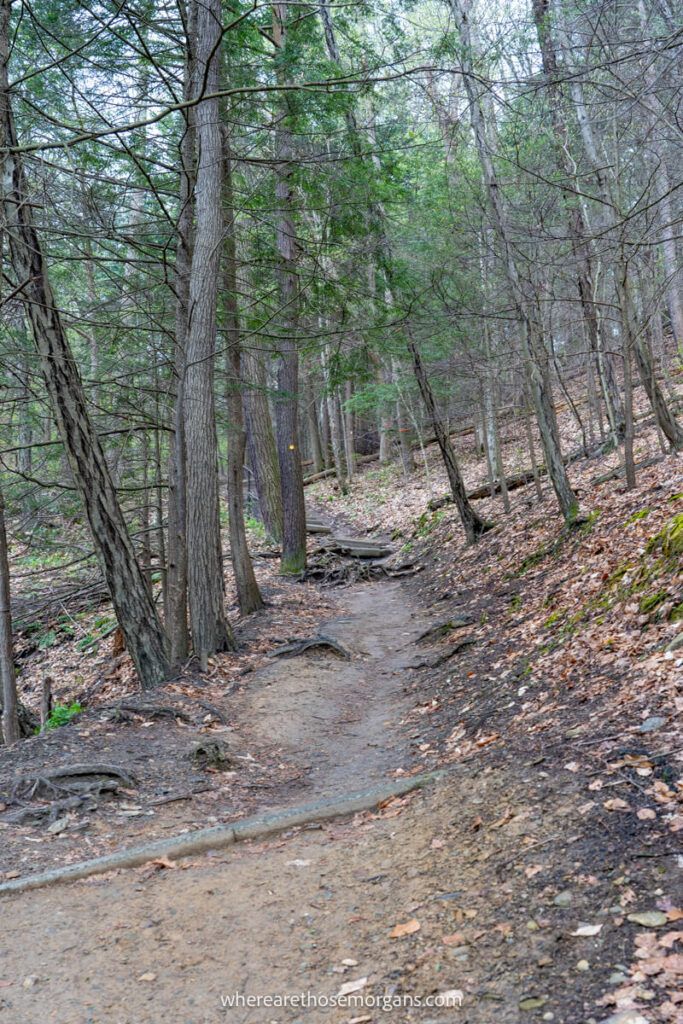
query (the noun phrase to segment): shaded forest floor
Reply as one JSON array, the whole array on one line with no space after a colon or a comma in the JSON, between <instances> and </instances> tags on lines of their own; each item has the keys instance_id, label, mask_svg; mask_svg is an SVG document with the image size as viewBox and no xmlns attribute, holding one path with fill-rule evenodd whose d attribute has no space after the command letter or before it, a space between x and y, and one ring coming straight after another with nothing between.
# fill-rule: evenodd
<instances>
[{"instance_id":1,"label":"shaded forest floor","mask_svg":"<svg viewBox=\"0 0 683 1024\"><path fill-rule=\"evenodd\" d=\"M683 506L680 460L668 457L640 472L636 491L626 492L620 480L591 483L617 463L615 455L576 462L570 471L589 521L572 535L561 532L550 494L538 505L531 486L511 493L512 515L504 518L499 499L478 505L498 526L474 548L464 548L452 505L429 513L426 502L447 490L435 450L427 449L427 463L407 482L396 467L367 469L343 497L326 481L308 489L311 503L370 533L392 535L398 555L425 567L413 580L331 590L278 580L267 559L260 570L273 605L240 626L245 650L216 659L206 680L187 675L154 695L154 703L182 712L111 717L110 704L134 699L125 660L107 680L109 655L104 641L87 675L69 645L60 645L24 675L34 701L41 672L53 671L67 699L90 687L89 708L70 725L22 744L21 755L0 754L0 792L11 795L12 779L58 761L112 760L133 770L137 781L90 813L67 812L56 821L9 825L10 803L0 815L5 878L246 814L257 807L286 805L376 780L445 766L448 775L429 791L390 801L375 812L172 864L161 862L79 883L3 898L5 941L0 961L0 1018L20 1024L136 1024L295 1020L469 1022L556 1020L562 1024L679 1022L683 921L680 896L683 648L677 647L683 602L677 531ZM322 629L353 652L349 662L321 652L273 662L266 655L277 643ZM245 995L332 997L346 991L346 1004L328 1008L222 1006L237 989ZM187 760L194 743L208 737L226 743L232 757L221 771ZM471 437L458 440L469 485L482 482L484 463L471 452ZM658 454L655 433L645 428L638 437L640 459ZM526 464L511 437L505 453L509 472ZM460 1009L426 1005L447 992ZM424 641L417 638L431 626L442 627ZM57 674L58 659L77 666Z\"/></svg>"}]
</instances>

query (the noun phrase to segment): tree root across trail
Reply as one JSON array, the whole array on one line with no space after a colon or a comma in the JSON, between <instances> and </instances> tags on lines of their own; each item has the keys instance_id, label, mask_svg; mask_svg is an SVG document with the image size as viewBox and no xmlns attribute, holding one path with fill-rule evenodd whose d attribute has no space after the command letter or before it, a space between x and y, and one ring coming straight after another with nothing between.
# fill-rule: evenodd
<instances>
[{"instance_id":1,"label":"tree root across trail","mask_svg":"<svg viewBox=\"0 0 683 1024\"><path fill-rule=\"evenodd\" d=\"M256 815L231 825L223 825L197 831L190 834L159 840L119 852L13 880L0 885L0 895L25 891L105 873L109 871L135 867L159 858L176 859L221 848L246 839L262 839L275 833L296 827L324 821L371 809L391 798L423 788L444 774L438 771L414 776L349 794L343 798L317 800L298 807Z\"/></svg>"}]
</instances>

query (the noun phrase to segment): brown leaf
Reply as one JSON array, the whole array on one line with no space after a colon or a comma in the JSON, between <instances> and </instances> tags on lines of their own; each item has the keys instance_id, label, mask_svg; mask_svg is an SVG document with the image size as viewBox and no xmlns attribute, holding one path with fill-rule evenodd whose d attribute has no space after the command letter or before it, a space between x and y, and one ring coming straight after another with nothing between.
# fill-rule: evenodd
<instances>
[{"instance_id":1,"label":"brown leaf","mask_svg":"<svg viewBox=\"0 0 683 1024\"><path fill-rule=\"evenodd\" d=\"M627 811L631 809L629 804L625 801L619 798L612 798L603 803L604 808L610 811Z\"/></svg>"},{"instance_id":2,"label":"brown leaf","mask_svg":"<svg viewBox=\"0 0 683 1024\"><path fill-rule=\"evenodd\" d=\"M175 869L178 865L167 857L163 856L162 857L156 858L148 862L149 865L159 868L160 870L165 869Z\"/></svg>"},{"instance_id":3,"label":"brown leaf","mask_svg":"<svg viewBox=\"0 0 683 1024\"><path fill-rule=\"evenodd\" d=\"M443 943L448 946L458 946L466 944L466 939L462 933L457 932L449 935L445 935L441 938Z\"/></svg>"},{"instance_id":4,"label":"brown leaf","mask_svg":"<svg viewBox=\"0 0 683 1024\"><path fill-rule=\"evenodd\" d=\"M398 938L413 934L420 930L421 926L417 919L414 918L406 922L397 924L390 933L390 938Z\"/></svg>"}]
</instances>

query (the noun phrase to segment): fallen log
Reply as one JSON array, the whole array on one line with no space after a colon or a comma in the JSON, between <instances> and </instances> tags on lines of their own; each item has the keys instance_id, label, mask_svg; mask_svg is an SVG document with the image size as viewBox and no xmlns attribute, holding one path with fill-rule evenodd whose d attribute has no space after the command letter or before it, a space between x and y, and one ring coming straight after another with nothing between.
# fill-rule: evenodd
<instances>
[{"instance_id":1,"label":"fallen log","mask_svg":"<svg viewBox=\"0 0 683 1024\"><path fill-rule=\"evenodd\" d=\"M534 469L528 468L506 478L506 486L508 491L516 490L534 481ZM487 482L468 491L467 496L470 500L481 500L491 497L491 485ZM599 452L599 448L589 452L581 448L575 450L563 458L563 465L569 465L583 458L588 458ZM429 510L433 511L453 503L452 495L448 494L430 501L426 504ZM541 464L537 470L539 476L544 476L548 473L545 465ZM500 482L496 481L494 485L494 495L501 492Z\"/></svg>"},{"instance_id":2,"label":"fallen log","mask_svg":"<svg viewBox=\"0 0 683 1024\"><path fill-rule=\"evenodd\" d=\"M332 534L332 528L326 524L319 522L306 520L306 529L309 534L317 534L328 535Z\"/></svg>"},{"instance_id":3,"label":"fallen log","mask_svg":"<svg viewBox=\"0 0 683 1024\"><path fill-rule=\"evenodd\" d=\"M315 482L321 480L334 476L336 472L335 469L327 469L304 478L303 482L304 486ZM356 464L360 465L379 460L379 452L363 456L356 456Z\"/></svg>"},{"instance_id":4,"label":"fallen log","mask_svg":"<svg viewBox=\"0 0 683 1024\"><path fill-rule=\"evenodd\" d=\"M607 473L591 478L591 484L596 486L625 476L625 467L620 465ZM636 463L635 466L636 471L645 468L658 464L663 461L664 456L653 456Z\"/></svg>"},{"instance_id":5,"label":"fallen log","mask_svg":"<svg viewBox=\"0 0 683 1024\"><path fill-rule=\"evenodd\" d=\"M323 550L352 557L366 559L383 558L391 554L394 550L389 546L377 541L354 538L332 537L330 541L324 543Z\"/></svg>"}]
</instances>

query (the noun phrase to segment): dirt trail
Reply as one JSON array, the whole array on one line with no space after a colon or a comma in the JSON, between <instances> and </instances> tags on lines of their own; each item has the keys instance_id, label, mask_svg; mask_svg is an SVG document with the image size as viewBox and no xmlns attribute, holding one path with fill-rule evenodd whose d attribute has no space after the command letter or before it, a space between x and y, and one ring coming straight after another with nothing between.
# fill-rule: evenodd
<instances>
[{"instance_id":1,"label":"dirt trail","mask_svg":"<svg viewBox=\"0 0 683 1024\"><path fill-rule=\"evenodd\" d=\"M158 864L1 899L0 1022L10 1024L292 1024L299 1023L537 1024L616 1024L608 1007L595 1002L628 975L635 928L624 921L624 908L652 909L654 894L669 890L671 861L651 858L648 840L624 818L596 808L585 781L568 769L566 720L556 732L508 734L505 744L477 747L430 790L396 799L377 811L236 846L173 864ZM438 749L447 763L450 730L462 715L503 730L510 713L510 687L490 674L493 651L485 645L468 647L442 678L434 670L408 671L427 652L413 643L426 625L444 615L443 603L427 617L405 584L363 585L345 593L345 615L319 627L354 652L350 662L317 653L279 661L253 676L236 709L239 740L274 744L301 769L296 784L267 798L290 804L377 782L399 768L423 768ZM449 722L437 725L440 686L448 693ZM453 991L463 998L461 1008L434 1005ZM636 1015L627 1021L651 1024L663 1018ZM344 984L356 990L334 1005ZM576 930L581 923L592 925L584 938Z\"/></svg>"},{"instance_id":2,"label":"dirt trail","mask_svg":"<svg viewBox=\"0 0 683 1024\"><path fill-rule=\"evenodd\" d=\"M334 654L310 652L300 657L276 660L261 672L235 707L242 735L282 747L284 755L305 769L306 787L316 796L335 795L380 779L388 771L404 765L409 753L407 736L397 725L411 705L406 695L406 668L416 660L413 643L429 622L399 583L359 585L345 593L346 614L320 626L320 633L335 640L353 655L348 662ZM296 792L288 803L301 799Z\"/></svg>"},{"instance_id":3,"label":"dirt trail","mask_svg":"<svg viewBox=\"0 0 683 1024\"><path fill-rule=\"evenodd\" d=\"M3 900L3 918L9 923L0 957L0 980L10 983L0 990L0 1019L17 1024L152 1024L160 1020L190 1024L225 1019L219 996L234 986L249 992L290 992L299 987L307 939L295 954L289 932L306 926L310 915L301 909L321 898L323 905L332 898L325 879L339 876L357 857L354 828L342 825L319 829L314 837L282 840L198 859L187 871L169 870L162 875L138 870ZM234 709L241 741L275 744L286 758L300 765L304 782L291 790L283 804L300 802L301 797L332 797L382 779L410 761L410 738L398 723L413 704L407 695L410 664L416 660L414 642L429 622L401 584L368 584L345 592L345 615L319 627L351 652L351 661L320 652L278 661L257 673ZM313 991L332 994L340 978L327 978L332 962L319 979L316 971L307 982ZM361 893L350 881L343 916L351 914ZM230 1018L243 1020L290 1019L267 1016L262 1009ZM334 925L344 949L342 918ZM312 866L322 856L326 866L319 871ZM155 974L155 979L137 981L144 974ZM387 851L382 845L378 871Z\"/></svg>"}]
</instances>

